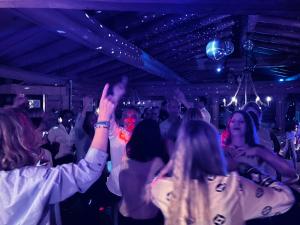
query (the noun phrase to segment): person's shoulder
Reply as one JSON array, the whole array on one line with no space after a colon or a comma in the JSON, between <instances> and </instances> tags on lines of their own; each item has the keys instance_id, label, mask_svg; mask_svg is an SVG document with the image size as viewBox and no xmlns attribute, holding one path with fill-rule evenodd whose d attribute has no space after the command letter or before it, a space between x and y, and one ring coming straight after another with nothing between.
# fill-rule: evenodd
<instances>
[{"instance_id":1,"label":"person's shoulder","mask_svg":"<svg viewBox=\"0 0 300 225\"><path fill-rule=\"evenodd\" d=\"M204 107L199 110L202 112L209 113L207 109L205 108L207 107Z\"/></svg>"},{"instance_id":2,"label":"person's shoulder","mask_svg":"<svg viewBox=\"0 0 300 225\"><path fill-rule=\"evenodd\" d=\"M43 178L47 172L48 168L49 167L43 166L26 166L24 167L15 169L8 171L0 171L0 174L1 178L10 180L11 178L15 183L17 180L24 179L32 179L36 180L43 179Z\"/></svg>"},{"instance_id":3,"label":"person's shoulder","mask_svg":"<svg viewBox=\"0 0 300 225\"><path fill-rule=\"evenodd\" d=\"M164 164L163 160L159 157L155 157L151 162L151 164L155 167L160 167L164 166Z\"/></svg>"},{"instance_id":4,"label":"person's shoulder","mask_svg":"<svg viewBox=\"0 0 300 225\"><path fill-rule=\"evenodd\" d=\"M172 178L170 177L166 177L162 178L158 178L153 180L151 184L151 189L152 195L158 197L165 194L170 192L173 191L174 187L174 183Z\"/></svg>"},{"instance_id":5,"label":"person's shoulder","mask_svg":"<svg viewBox=\"0 0 300 225\"><path fill-rule=\"evenodd\" d=\"M62 128L58 125L57 125L55 126L54 126L49 129L49 133L55 133L60 131L61 129Z\"/></svg>"}]
</instances>

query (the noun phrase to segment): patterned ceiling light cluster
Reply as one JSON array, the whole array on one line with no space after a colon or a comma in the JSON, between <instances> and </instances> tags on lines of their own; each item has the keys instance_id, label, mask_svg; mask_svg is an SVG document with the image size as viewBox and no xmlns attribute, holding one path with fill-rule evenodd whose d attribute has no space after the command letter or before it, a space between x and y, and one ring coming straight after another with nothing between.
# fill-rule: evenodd
<instances>
[{"instance_id":1,"label":"patterned ceiling light cluster","mask_svg":"<svg viewBox=\"0 0 300 225\"><path fill-rule=\"evenodd\" d=\"M252 91L255 96L255 101L258 105L263 106L269 106L270 102L271 102L272 98L269 96L266 97L266 103L263 102L258 94L253 81L252 77L252 73L255 69L255 65L253 64L253 60L251 60L253 57L253 52L254 46L253 42L249 39L248 39L243 42L243 48L246 54L246 63L245 68L242 74L243 75L238 78L238 87L234 95L231 99L231 101L227 104L226 105L226 101L227 100L223 101L225 106L229 106L233 104L237 107L238 101L237 95L238 96L241 90L242 86L244 90L244 101L240 102L243 104L247 104L248 100L248 95L250 95L250 90L253 90Z\"/></svg>"}]
</instances>

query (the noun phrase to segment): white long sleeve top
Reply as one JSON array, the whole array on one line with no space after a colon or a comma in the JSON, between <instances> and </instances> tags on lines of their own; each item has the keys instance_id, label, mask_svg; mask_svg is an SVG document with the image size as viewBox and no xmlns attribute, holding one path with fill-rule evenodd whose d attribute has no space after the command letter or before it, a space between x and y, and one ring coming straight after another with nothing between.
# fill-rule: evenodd
<instances>
[{"instance_id":1,"label":"white long sleeve top","mask_svg":"<svg viewBox=\"0 0 300 225\"><path fill-rule=\"evenodd\" d=\"M63 200L78 192L85 192L100 176L105 165L107 154L104 152L96 149L90 148L86 156L77 164L66 164L52 168L44 166L29 166L9 171L0 171L0 225L50 225L50 206Z\"/></svg>"}]
</instances>

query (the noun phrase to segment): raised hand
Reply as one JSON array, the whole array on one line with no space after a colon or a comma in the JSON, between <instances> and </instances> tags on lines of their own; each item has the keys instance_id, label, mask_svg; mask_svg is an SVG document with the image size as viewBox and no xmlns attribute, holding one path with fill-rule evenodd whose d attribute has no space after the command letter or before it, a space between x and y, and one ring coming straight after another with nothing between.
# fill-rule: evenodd
<instances>
[{"instance_id":1,"label":"raised hand","mask_svg":"<svg viewBox=\"0 0 300 225\"><path fill-rule=\"evenodd\" d=\"M125 93L126 92L126 88L128 80L128 78L127 77L123 77L121 81L122 82L120 82L115 85L114 84L113 91L113 96L112 100L114 103L118 103L121 98Z\"/></svg>"},{"instance_id":2,"label":"raised hand","mask_svg":"<svg viewBox=\"0 0 300 225\"><path fill-rule=\"evenodd\" d=\"M117 102L113 101L113 96L109 95L108 94L109 84L106 84L103 89L99 104L99 108L98 121L109 121L115 109Z\"/></svg>"}]
</instances>

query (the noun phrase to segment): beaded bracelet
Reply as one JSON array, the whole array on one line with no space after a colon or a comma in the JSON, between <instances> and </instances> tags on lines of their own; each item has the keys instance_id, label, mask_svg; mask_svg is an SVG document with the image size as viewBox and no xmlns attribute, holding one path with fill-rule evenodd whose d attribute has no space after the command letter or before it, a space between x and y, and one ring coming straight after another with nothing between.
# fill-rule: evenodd
<instances>
[{"instance_id":1,"label":"beaded bracelet","mask_svg":"<svg viewBox=\"0 0 300 225\"><path fill-rule=\"evenodd\" d=\"M110 122L108 121L99 121L95 123L94 126L95 130L97 128L102 128L100 127L104 128L107 128L107 130L110 126Z\"/></svg>"}]
</instances>

